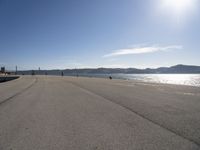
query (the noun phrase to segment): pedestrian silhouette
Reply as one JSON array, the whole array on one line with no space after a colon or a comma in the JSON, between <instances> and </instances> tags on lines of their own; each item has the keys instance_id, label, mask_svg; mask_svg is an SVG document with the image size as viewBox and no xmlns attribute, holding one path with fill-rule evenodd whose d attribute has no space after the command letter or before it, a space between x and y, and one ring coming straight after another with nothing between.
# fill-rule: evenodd
<instances>
[{"instance_id":1,"label":"pedestrian silhouette","mask_svg":"<svg viewBox=\"0 0 200 150\"><path fill-rule=\"evenodd\" d=\"M31 74L34 75L35 75L35 71L33 69Z\"/></svg>"}]
</instances>

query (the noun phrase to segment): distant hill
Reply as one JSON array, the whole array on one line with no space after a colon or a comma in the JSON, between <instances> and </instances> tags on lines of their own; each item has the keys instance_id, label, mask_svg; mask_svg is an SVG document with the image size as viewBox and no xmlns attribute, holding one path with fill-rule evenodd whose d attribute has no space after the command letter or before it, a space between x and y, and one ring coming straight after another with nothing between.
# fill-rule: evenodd
<instances>
[{"instance_id":1,"label":"distant hill","mask_svg":"<svg viewBox=\"0 0 200 150\"><path fill-rule=\"evenodd\" d=\"M60 75L62 71L65 75L75 75L94 74L114 74L118 73L131 74L187 74L191 73L192 74L196 74L200 73L200 66L182 65L181 64L179 65L168 67L162 67L154 69L148 68L144 69L130 68L99 68L93 69L89 68L83 69L74 69L56 70L34 70L34 73L37 74L46 75L44 74L53 75ZM19 71L18 74L25 74L25 75L33 73L32 72L32 70L27 70L29 71Z\"/></svg>"},{"instance_id":2,"label":"distant hill","mask_svg":"<svg viewBox=\"0 0 200 150\"><path fill-rule=\"evenodd\" d=\"M182 65L175 65L177 66L173 66L168 68L162 68L154 69L158 71L159 74L159 72L164 73L200 73L200 66L196 66Z\"/></svg>"}]
</instances>

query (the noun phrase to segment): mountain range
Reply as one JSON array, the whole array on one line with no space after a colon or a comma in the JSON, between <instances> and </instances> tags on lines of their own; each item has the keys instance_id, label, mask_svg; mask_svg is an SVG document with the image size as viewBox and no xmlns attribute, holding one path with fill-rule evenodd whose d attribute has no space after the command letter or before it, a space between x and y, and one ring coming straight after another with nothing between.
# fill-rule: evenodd
<instances>
[{"instance_id":1,"label":"mountain range","mask_svg":"<svg viewBox=\"0 0 200 150\"><path fill-rule=\"evenodd\" d=\"M76 69L52 70L32 70L22 71L18 71L18 74L32 74L34 71L34 74L41 74L55 75L59 75L63 72L64 75L72 75L97 74L137 74L199 74L200 72L200 66L184 65L180 64L178 65L177 65L169 67L161 67L153 69L151 68L142 69L132 68L94 68L96 69L90 68L80 69Z\"/></svg>"}]
</instances>

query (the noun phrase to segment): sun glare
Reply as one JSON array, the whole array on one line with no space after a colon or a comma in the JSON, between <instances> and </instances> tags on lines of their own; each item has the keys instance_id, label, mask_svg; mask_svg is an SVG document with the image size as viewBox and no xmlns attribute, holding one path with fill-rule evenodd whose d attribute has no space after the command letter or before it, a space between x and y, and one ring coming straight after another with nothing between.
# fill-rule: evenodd
<instances>
[{"instance_id":1,"label":"sun glare","mask_svg":"<svg viewBox=\"0 0 200 150\"><path fill-rule=\"evenodd\" d=\"M188 11L189 11L193 10L195 6L196 0L162 0L162 4L161 4L163 8L170 10L168 11L173 11L174 13L179 14L179 15L187 12Z\"/></svg>"},{"instance_id":2,"label":"sun glare","mask_svg":"<svg viewBox=\"0 0 200 150\"><path fill-rule=\"evenodd\" d=\"M159 9L166 14L170 15L171 18L175 18L177 21L177 18L180 22L180 19L184 19L190 17L188 16L195 12L196 8L197 8L198 0L163 0L159 1L160 4Z\"/></svg>"}]
</instances>

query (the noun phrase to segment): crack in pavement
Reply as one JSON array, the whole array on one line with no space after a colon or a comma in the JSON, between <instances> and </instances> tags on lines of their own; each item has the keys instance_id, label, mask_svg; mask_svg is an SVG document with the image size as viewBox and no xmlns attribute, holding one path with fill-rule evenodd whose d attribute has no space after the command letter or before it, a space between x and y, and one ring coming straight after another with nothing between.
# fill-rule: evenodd
<instances>
[{"instance_id":1,"label":"crack in pavement","mask_svg":"<svg viewBox=\"0 0 200 150\"><path fill-rule=\"evenodd\" d=\"M31 88L32 86L38 82L38 78L35 78L34 82L32 83L27 87L22 90L7 98L0 102L0 107L3 103L4 104L10 100L20 95L24 92Z\"/></svg>"}]
</instances>

